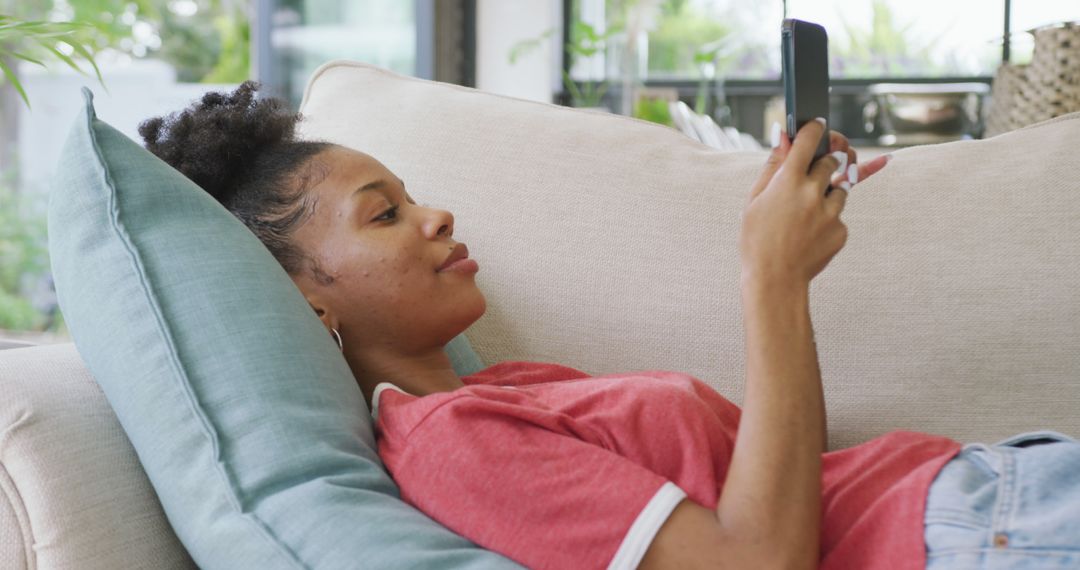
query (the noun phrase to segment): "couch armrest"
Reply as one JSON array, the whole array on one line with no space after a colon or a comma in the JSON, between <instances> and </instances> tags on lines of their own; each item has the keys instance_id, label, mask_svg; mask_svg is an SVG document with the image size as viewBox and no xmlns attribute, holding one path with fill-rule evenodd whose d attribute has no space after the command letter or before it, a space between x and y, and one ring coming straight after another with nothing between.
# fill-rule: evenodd
<instances>
[{"instance_id":1,"label":"couch armrest","mask_svg":"<svg viewBox=\"0 0 1080 570\"><path fill-rule=\"evenodd\" d=\"M73 343L59 343L0 351L0 472L0 561L22 561L18 568L78 569L99 570L148 568L187 569L196 567L172 530L133 449L105 397L80 358Z\"/></svg>"}]
</instances>

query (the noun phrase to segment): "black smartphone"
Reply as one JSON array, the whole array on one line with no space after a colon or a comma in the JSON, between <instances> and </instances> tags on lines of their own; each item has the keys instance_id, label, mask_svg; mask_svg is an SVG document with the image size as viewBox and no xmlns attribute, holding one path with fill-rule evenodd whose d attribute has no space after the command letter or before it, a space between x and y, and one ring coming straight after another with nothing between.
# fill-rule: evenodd
<instances>
[{"instance_id":1,"label":"black smartphone","mask_svg":"<svg viewBox=\"0 0 1080 570\"><path fill-rule=\"evenodd\" d=\"M798 130L806 123L820 116L826 119L826 132L828 132L829 106L829 74L828 70L827 33L822 25L795 19L785 19L782 23L782 74L785 94L787 131L788 139L793 139ZM815 160L828 152L830 144L827 135L821 141L813 156Z\"/></svg>"}]
</instances>

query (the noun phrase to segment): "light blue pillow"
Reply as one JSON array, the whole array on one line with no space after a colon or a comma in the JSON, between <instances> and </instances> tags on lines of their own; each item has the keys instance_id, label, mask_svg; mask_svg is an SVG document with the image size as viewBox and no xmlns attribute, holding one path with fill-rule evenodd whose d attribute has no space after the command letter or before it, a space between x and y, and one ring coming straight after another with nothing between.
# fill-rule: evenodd
<instances>
[{"instance_id":1,"label":"light blue pillow","mask_svg":"<svg viewBox=\"0 0 1080 570\"><path fill-rule=\"evenodd\" d=\"M355 568L521 568L507 558L474 545L400 500L399 491L377 457L370 417L362 395L340 351L292 281L257 238L210 195L130 139L95 117L90 90L84 89L86 104L65 142L51 193L48 217L49 246L58 301L78 351L114 409L160 499L173 528L200 568L273 568L348 569ZM463 375L482 366L463 336L448 347Z\"/></svg>"}]
</instances>

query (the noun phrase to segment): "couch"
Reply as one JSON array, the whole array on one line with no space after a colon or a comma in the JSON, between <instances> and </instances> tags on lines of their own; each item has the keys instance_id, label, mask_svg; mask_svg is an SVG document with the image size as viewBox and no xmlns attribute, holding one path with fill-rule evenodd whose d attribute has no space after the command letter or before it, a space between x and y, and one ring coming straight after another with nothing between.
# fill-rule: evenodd
<instances>
[{"instance_id":1,"label":"couch","mask_svg":"<svg viewBox=\"0 0 1080 570\"><path fill-rule=\"evenodd\" d=\"M765 152L718 152L665 127L615 115L531 102L398 75L367 65L339 60L322 66L311 78L302 106L304 135L365 150L403 178L414 198L455 212L457 237L482 265L476 280L488 298L488 313L465 333L485 363L519 359L561 362L594 374L652 369L680 370L700 378L740 405L745 371L737 239L746 193L765 159ZM990 139L899 149L884 171L853 189L842 217L849 229L848 243L811 286L811 308L827 405L830 450L848 447L895 429L926 431L966 441L994 441L1018 432L1045 428L1080 437L1080 299L1074 291L1080 273L1080 167L1074 157L1080 141L1080 114L1071 114ZM0 349L0 564L5 568L190 568L195 566L171 528L124 432L73 343Z\"/></svg>"}]
</instances>

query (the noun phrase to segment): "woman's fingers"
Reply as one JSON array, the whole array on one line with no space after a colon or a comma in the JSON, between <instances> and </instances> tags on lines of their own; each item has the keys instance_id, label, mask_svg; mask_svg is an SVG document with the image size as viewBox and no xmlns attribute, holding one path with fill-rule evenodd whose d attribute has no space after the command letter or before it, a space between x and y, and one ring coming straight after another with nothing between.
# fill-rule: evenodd
<instances>
[{"instance_id":1,"label":"woman's fingers","mask_svg":"<svg viewBox=\"0 0 1080 570\"><path fill-rule=\"evenodd\" d=\"M838 132L830 131L829 136L832 160L826 161L824 157L811 166L814 151L824 131L823 125L818 121L811 121L803 126L796 135L794 143L790 141L784 132L774 133L773 139L779 143L774 148L764 168L748 197L747 204L767 188L772 179L786 163L796 173L800 167L809 170L808 177L814 180L817 187L839 186L847 182L849 187L870 177L882 169L890 159L892 155L882 155L864 164L856 164L857 154L846 137ZM826 170L829 165L833 170ZM840 203L839 210L844 206Z\"/></svg>"},{"instance_id":2,"label":"woman's fingers","mask_svg":"<svg viewBox=\"0 0 1080 570\"><path fill-rule=\"evenodd\" d=\"M860 164L858 167L858 181L863 181L879 171L886 165L892 156L887 154L879 156L872 160L864 164Z\"/></svg>"},{"instance_id":3,"label":"woman's fingers","mask_svg":"<svg viewBox=\"0 0 1080 570\"><path fill-rule=\"evenodd\" d=\"M825 199L825 209L830 215L839 216L843 210L849 193L843 188L839 186L850 179L846 176L834 175L832 182L833 190L829 192ZM864 164L857 165L858 177L857 182L861 182L881 170L892 159L890 154L880 156ZM853 183L846 188L850 189Z\"/></svg>"},{"instance_id":4,"label":"woman's fingers","mask_svg":"<svg viewBox=\"0 0 1080 570\"><path fill-rule=\"evenodd\" d=\"M835 187L825 196L824 205L827 214L833 217L838 217L843 210L848 196L848 191L841 187Z\"/></svg>"},{"instance_id":5,"label":"woman's fingers","mask_svg":"<svg viewBox=\"0 0 1080 570\"><path fill-rule=\"evenodd\" d=\"M842 179L847 181L851 184L855 184L858 180L858 172L856 164L857 158L857 152L851 147L850 142L844 135L834 131L830 131L830 152L842 151L846 153L847 158L846 163L842 161L842 166L835 174Z\"/></svg>"},{"instance_id":6,"label":"woman's fingers","mask_svg":"<svg viewBox=\"0 0 1080 570\"><path fill-rule=\"evenodd\" d=\"M813 159L814 153L822 137L825 133L825 127L824 120L815 119L806 123L798 130L785 163L800 173L807 172Z\"/></svg>"},{"instance_id":7,"label":"woman's fingers","mask_svg":"<svg viewBox=\"0 0 1080 570\"><path fill-rule=\"evenodd\" d=\"M848 157L848 165L855 164L857 159L856 151L850 146L850 142L845 136L838 132L834 131L830 131L830 152L834 152L839 150L847 153Z\"/></svg>"},{"instance_id":8,"label":"woman's fingers","mask_svg":"<svg viewBox=\"0 0 1080 570\"><path fill-rule=\"evenodd\" d=\"M767 187L773 177L782 165L791 147L791 143L785 133L779 129L779 123L774 123L774 135L773 139L777 141L777 146L774 147L768 159L762 172L752 188L747 201L748 204Z\"/></svg>"},{"instance_id":9,"label":"woman's fingers","mask_svg":"<svg viewBox=\"0 0 1080 570\"><path fill-rule=\"evenodd\" d=\"M847 155L842 151L835 151L818 159L811 168L808 177L813 183L814 192L819 196L823 195L825 189L830 183L833 176L839 168L847 162Z\"/></svg>"}]
</instances>

